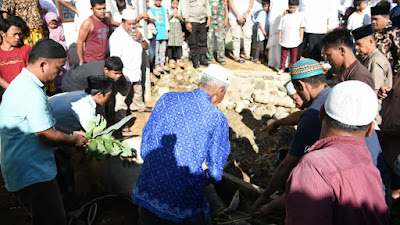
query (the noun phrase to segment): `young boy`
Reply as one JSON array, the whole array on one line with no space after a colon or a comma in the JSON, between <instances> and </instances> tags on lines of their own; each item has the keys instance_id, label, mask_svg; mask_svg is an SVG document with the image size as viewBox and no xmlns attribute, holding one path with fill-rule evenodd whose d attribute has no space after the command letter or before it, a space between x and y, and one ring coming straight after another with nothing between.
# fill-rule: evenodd
<instances>
[{"instance_id":1,"label":"young boy","mask_svg":"<svg viewBox=\"0 0 400 225\"><path fill-rule=\"evenodd\" d=\"M150 8L152 14L156 16L155 21L155 26L157 31L156 35L155 62L155 68L153 72L154 75L160 75L160 72L168 71L168 70L167 66L163 65L165 64L165 55L167 46L167 42L169 33L169 23L167 17L166 9L162 6L161 7L162 0L155 0L154 2L154 6Z\"/></svg>"},{"instance_id":2,"label":"young boy","mask_svg":"<svg viewBox=\"0 0 400 225\"><path fill-rule=\"evenodd\" d=\"M285 71L286 67L286 62L289 52L290 54L290 68L297 60L298 50L298 46L303 42L304 32L304 18L302 14L297 10L299 5L299 0L289 0L289 6L288 13L281 18L280 23L278 27L279 33L279 43L281 46L281 68L277 74L281 74Z\"/></svg>"},{"instance_id":3,"label":"young boy","mask_svg":"<svg viewBox=\"0 0 400 225\"><path fill-rule=\"evenodd\" d=\"M363 11L366 7L366 0L354 0L353 4L356 9L356 11L351 14L348 19L346 28L351 31L363 26L370 24L370 20L369 15L364 13Z\"/></svg>"},{"instance_id":4,"label":"young boy","mask_svg":"<svg viewBox=\"0 0 400 225\"><path fill-rule=\"evenodd\" d=\"M265 47L268 40L269 25L268 22L268 13L270 4L270 0L262 0L262 4L263 10L260 11L256 19L256 22L258 22L257 39L256 49L254 62L257 64L261 64L261 63L259 59L260 52L262 53L264 50L264 45Z\"/></svg>"}]
</instances>

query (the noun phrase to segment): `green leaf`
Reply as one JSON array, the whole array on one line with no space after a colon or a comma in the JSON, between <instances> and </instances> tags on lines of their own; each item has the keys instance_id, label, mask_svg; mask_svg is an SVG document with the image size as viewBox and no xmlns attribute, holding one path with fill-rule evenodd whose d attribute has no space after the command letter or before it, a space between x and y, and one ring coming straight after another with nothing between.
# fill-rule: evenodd
<instances>
[{"instance_id":1,"label":"green leaf","mask_svg":"<svg viewBox=\"0 0 400 225\"><path fill-rule=\"evenodd\" d=\"M113 141L111 140L107 140L103 142L105 142L105 146L104 144L107 153L108 153L112 152L113 148Z\"/></svg>"},{"instance_id":2,"label":"green leaf","mask_svg":"<svg viewBox=\"0 0 400 225\"><path fill-rule=\"evenodd\" d=\"M99 114L97 114L95 122L96 127L97 126L101 123L100 122L102 116Z\"/></svg>"},{"instance_id":3,"label":"green leaf","mask_svg":"<svg viewBox=\"0 0 400 225\"><path fill-rule=\"evenodd\" d=\"M87 133L92 132L92 131L96 125L95 121L92 120L88 122L88 126L86 132Z\"/></svg>"},{"instance_id":4,"label":"green leaf","mask_svg":"<svg viewBox=\"0 0 400 225\"><path fill-rule=\"evenodd\" d=\"M97 149L98 145L98 141L97 141L94 139L92 139L90 144L87 148L88 151L91 152L95 152Z\"/></svg>"}]
</instances>

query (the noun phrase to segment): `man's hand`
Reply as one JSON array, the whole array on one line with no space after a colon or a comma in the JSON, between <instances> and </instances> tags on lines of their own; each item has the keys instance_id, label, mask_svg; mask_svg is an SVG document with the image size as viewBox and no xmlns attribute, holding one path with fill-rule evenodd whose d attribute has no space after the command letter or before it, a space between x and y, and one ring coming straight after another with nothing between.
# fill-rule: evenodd
<instances>
[{"instance_id":1,"label":"man's hand","mask_svg":"<svg viewBox=\"0 0 400 225\"><path fill-rule=\"evenodd\" d=\"M267 32L263 31L263 34L265 37L269 34Z\"/></svg>"},{"instance_id":2,"label":"man's hand","mask_svg":"<svg viewBox=\"0 0 400 225\"><path fill-rule=\"evenodd\" d=\"M244 19L243 16L239 15L237 16L237 20L239 24L243 24L244 23Z\"/></svg>"},{"instance_id":3,"label":"man's hand","mask_svg":"<svg viewBox=\"0 0 400 225\"><path fill-rule=\"evenodd\" d=\"M87 147L90 143L92 141L85 139L85 137L83 136L87 135L83 132L79 131L74 131L73 133L73 137L74 136L76 140L75 141L75 147Z\"/></svg>"},{"instance_id":4,"label":"man's hand","mask_svg":"<svg viewBox=\"0 0 400 225\"><path fill-rule=\"evenodd\" d=\"M226 19L224 21L224 27L226 28L228 26L229 22L229 18L227 16Z\"/></svg>"},{"instance_id":5,"label":"man's hand","mask_svg":"<svg viewBox=\"0 0 400 225\"><path fill-rule=\"evenodd\" d=\"M80 66L84 64L84 61L80 60L79 65Z\"/></svg>"},{"instance_id":6,"label":"man's hand","mask_svg":"<svg viewBox=\"0 0 400 225\"><path fill-rule=\"evenodd\" d=\"M269 200L269 196L266 196L265 193L265 192L256 200L251 209L252 212L256 212L258 207L264 204Z\"/></svg>"},{"instance_id":7,"label":"man's hand","mask_svg":"<svg viewBox=\"0 0 400 225\"><path fill-rule=\"evenodd\" d=\"M137 165L137 159L133 157L121 157L120 155L120 159L122 160L123 167L127 167L128 165L129 169L132 165L133 166Z\"/></svg>"},{"instance_id":8,"label":"man's hand","mask_svg":"<svg viewBox=\"0 0 400 225\"><path fill-rule=\"evenodd\" d=\"M186 25L186 29L190 32L192 32L192 25L189 21Z\"/></svg>"},{"instance_id":9,"label":"man's hand","mask_svg":"<svg viewBox=\"0 0 400 225\"><path fill-rule=\"evenodd\" d=\"M275 122L271 123L270 125L264 126L259 130L262 131L267 131L268 134L271 135L277 132L277 130L279 127L279 125Z\"/></svg>"},{"instance_id":10,"label":"man's hand","mask_svg":"<svg viewBox=\"0 0 400 225\"><path fill-rule=\"evenodd\" d=\"M381 87L378 92L377 94L379 99L382 100L383 100L388 97L389 93L390 94L389 92L393 89L389 87Z\"/></svg>"},{"instance_id":11,"label":"man's hand","mask_svg":"<svg viewBox=\"0 0 400 225\"><path fill-rule=\"evenodd\" d=\"M211 19L210 16L207 20L207 22L206 27L210 27L211 23Z\"/></svg>"}]
</instances>

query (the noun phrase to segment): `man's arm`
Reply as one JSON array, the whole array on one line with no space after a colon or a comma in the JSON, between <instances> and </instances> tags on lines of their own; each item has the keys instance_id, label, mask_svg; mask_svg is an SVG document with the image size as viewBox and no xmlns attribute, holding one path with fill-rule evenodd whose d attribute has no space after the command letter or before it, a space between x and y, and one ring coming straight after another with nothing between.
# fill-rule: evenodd
<instances>
[{"instance_id":1,"label":"man's arm","mask_svg":"<svg viewBox=\"0 0 400 225\"><path fill-rule=\"evenodd\" d=\"M93 23L90 18L89 18L85 20L80 29L79 32L77 43L77 53L80 60L79 65L82 65L85 61L84 56L84 52L83 47L86 40L89 34L93 29Z\"/></svg>"},{"instance_id":2,"label":"man's arm","mask_svg":"<svg viewBox=\"0 0 400 225\"><path fill-rule=\"evenodd\" d=\"M79 14L76 8L68 2L67 2L63 0L59 0L57 1L61 3L59 4L61 4L72 11L77 15L79 16Z\"/></svg>"},{"instance_id":3,"label":"man's arm","mask_svg":"<svg viewBox=\"0 0 400 225\"><path fill-rule=\"evenodd\" d=\"M211 183L215 184L221 181L223 172L223 168L228 158L230 152L229 133L229 126L227 121L225 117L222 117L220 124L216 128L213 133L212 137L210 141L211 145L207 152L206 165L208 170L206 174L207 180Z\"/></svg>"},{"instance_id":4,"label":"man's arm","mask_svg":"<svg viewBox=\"0 0 400 225\"><path fill-rule=\"evenodd\" d=\"M267 126L263 126L260 130L262 131L266 131L271 135L276 132L279 127L282 126L293 126L298 124L300 120L300 118L304 111L297 111L284 118L274 121L274 122Z\"/></svg>"},{"instance_id":5,"label":"man's arm","mask_svg":"<svg viewBox=\"0 0 400 225\"><path fill-rule=\"evenodd\" d=\"M57 131L52 128L51 128L41 132L36 132L36 134L43 143L47 145L54 146L76 146L74 147L84 146L87 144L87 140L80 134L68 135L61 132Z\"/></svg>"},{"instance_id":6,"label":"man's arm","mask_svg":"<svg viewBox=\"0 0 400 225\"><path fill-rule=\"evenodd\" d=\"M278 167L275 171L265 191L256 201L253 205L253 210L255 210L261 205L265 204L268 200L270 195L274 193L279 187L283 187L290 173L300 160L300 157L294 156L290 155L292 154L287 154L284 160L280 163Z\"/></svg>"}]
</instances>

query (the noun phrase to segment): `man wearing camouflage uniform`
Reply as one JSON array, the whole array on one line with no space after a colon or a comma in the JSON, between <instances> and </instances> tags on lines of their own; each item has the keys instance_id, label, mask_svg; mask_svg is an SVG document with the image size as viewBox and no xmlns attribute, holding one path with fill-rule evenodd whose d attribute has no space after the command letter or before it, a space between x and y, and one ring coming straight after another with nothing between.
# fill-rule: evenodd
<instances>
[{"instance_id":1,"label":"man wearing camouflage uniform","mask_svg":"<svg viewBox=\"0 0 400 225\"><path fill-rule=\"evenodd\" d=\"M223 65L227 64L224 58L225 56L225 39L226 33L225 28L228 24L228 0L209 0L209 6L207 9L209 10L208 15L209 15L207 23L207 27L209 27L207 35L207 61L212 62L214 58L213 50L214 52L214 38L217 42L217 61Z\"/></svg>"}]
</instances>

